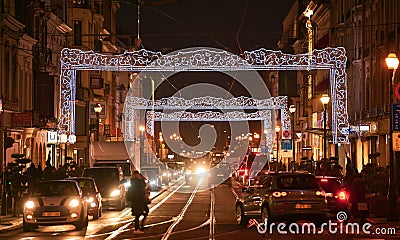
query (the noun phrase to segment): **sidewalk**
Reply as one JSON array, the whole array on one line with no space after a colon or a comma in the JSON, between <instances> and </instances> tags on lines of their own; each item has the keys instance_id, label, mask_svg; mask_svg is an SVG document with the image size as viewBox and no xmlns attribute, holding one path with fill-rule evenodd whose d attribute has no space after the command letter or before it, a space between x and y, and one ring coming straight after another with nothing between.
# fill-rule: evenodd
<instances>
[{"instance_id":1,"label":"sidewalk","mask_svg":"<svg viewBox=\"0 0 400 240\"><path fill-rule=\"evenodd\" d=\"M22 221L23 223L22 215L19 216L21 217L13 217L12 214L9 214L5 216L0 216L0 232L8 231L16 229L22 227Z\"/></svg>"}]
</instances>

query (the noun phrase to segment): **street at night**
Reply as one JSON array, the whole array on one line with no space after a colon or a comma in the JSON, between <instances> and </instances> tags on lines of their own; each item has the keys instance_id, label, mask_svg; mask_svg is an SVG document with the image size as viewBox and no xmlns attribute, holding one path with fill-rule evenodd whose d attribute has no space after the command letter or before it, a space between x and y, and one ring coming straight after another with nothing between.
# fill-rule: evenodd
<instances>
[{"instance_id":1,"label":"street at night","mask_svg":"<svg viewBox=\"0 0 400 240\"><path fill-rule=\"evenodd\" d=\"M256 239L400 239L400 80L398 72L400 50L400 2L395 0L48 0L0 0L0 239L91 239L95 240L128 239L202 239L207 240Z\"/></svg>"},{"instance_id":2,"label":"street at night","mask_svg":"<svg viewBox=\"0 0 400 240\"><path fill-rule=\"evenodd\" d=\"M360 234L356 234L356 230L349 230L349 234L345 234L345 226L340 234L339 221L331 219L338 224L331 229L326 229L322 232L317 229L315 235L297 234L290 233L289 229L281 229L281 233L274 229L273 233L259 234L255 226L237 225L234 209L235 201L235 192L241 194L240 184L233 182L232 189L227 182L208 190L206 185L188 184L181 180L174 183L169 189L157 195L150 205L150 213L146 221L145 234L136 236L133 232L132 218L129 207L121 211L106 210L100 219L96 220L90 219L88 228L84 231L77 231L71 225L46 226L40 227L32 232L26 233L19 229L0 233L0 237L6 239L48 239L56 237L58 239L173 239L292 239L331 239L335 238L348 239L399 239L399 234L393 234L388 224L375 224L371 223L372 227L368 229L372 234L363 233L360 227ZM375 234L375 228L388 232L386 234ZM182 193L178 191L183 188L194 192L191 193ZM355 218L349 222L358 222ZM307 222L299 222L300 226ZM399 231L396 226L395 231Z\"/></svg>"}]
</instances>

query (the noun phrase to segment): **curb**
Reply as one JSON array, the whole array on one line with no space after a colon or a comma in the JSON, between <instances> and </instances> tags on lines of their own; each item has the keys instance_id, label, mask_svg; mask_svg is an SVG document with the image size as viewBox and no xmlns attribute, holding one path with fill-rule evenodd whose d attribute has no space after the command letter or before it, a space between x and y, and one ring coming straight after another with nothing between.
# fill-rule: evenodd
<instances>
[{"instance_id":1,"label":"curb","mask_svg":"<svg viewBox=\"0 0 400 240\"><path fill-rule=\"evenodd\" d=\"M1 227L0 228L0 232L4 232L9 231L16 229L21 228L23 221L22 217L21 219L20 217L19 219L11 221L11 223L9 224L6 222L3 223L7 223L7 226ZM2 226L2 224L0 224L0 226Z\"/></svg>"}]
</instances>

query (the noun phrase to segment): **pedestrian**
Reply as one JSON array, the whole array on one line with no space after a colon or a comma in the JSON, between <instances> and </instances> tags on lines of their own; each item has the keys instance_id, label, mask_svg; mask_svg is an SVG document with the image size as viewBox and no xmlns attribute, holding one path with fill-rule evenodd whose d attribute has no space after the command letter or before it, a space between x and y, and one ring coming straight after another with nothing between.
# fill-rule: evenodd
<instances>
[{"instance_id":1,"label":"pedestrian","mask_svg":"<svg viewBox=\"0 0 400 240\"><path fill-rule=\"evenodd\" d=\"M351 204L350 214L354 217L362 218L361 219L361 223L365 222L366 217L368 217L368 206L366 202L366 189L365 174L366 173L362 172L357 175L357 177L353 179L350 190L351 190L350 194L350 198L349 200Z\"/></svg>"},{"instance_id":2,"label":"pedestrian","mask_svg":"<svg viewBox=\"0 0 400 240\"><path fill-rule=\"evenodd\" d=\"M25 172L25 174L28 178L28 187L30 193L36 185L40 182L39 170L38 170L33 162L31 162L30 165Z\"/></svg>"},{"instance_id":3,"label":"pedestrian","mask_svg":"<svg viewBox=\"0 0 400 240\"><path fill-rule=\"evenodd\" d=\"M144 177L138 172L140 171L135 170L130 181L131 185L128 192L128 200L130 201L132 214L135 218L134 223L135 230L134 231L135 234L143 234L144 227L144 223L149 211L149 209L147 205L148 201L146 195L146 183ZM141 223L139 220L142 215L143 217Z\"/></svg>"},{"instance_id":4,"label":"pedestrian","mask_svg":"<svg viewBox=\"0 0 400 240\"><path fill-rule=\"evenodd\" d=\"M58 178L58 174L54 166L53 167L48 159L46 162L46 167L43 172L43 180L57 180Z\"/></svg>"}]
</instances>

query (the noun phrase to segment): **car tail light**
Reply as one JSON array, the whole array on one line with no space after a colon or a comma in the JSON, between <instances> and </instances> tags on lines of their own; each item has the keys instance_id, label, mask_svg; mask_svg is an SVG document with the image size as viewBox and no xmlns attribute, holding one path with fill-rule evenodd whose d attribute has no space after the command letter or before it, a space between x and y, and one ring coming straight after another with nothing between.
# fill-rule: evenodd
<instances>
[{"instance_id":1,"label":"car tail light","mask_svg":"<svg viewBox=\"0 0 400 240\"><path fill-rule=\"evenodd\" d=\"M337 196L340 200L345 200L346 198L346 193L344 191L340 191Z\"/></svg>"},{"instance_id":2,"label":"car tail light","mask_svg":"<svg viewBox=\"0 0 400 240\"><path fill-rule=\"evenodd\" d=\"M326 194L324 190L318 191L320 190L316 191L315 195L316 194L318 196L324 196L325 198Z\"/></svg>"},{"instance_id":3,"label":"car tail light","mask_svg":"<svg viewBox=\"0 0 400 240\"><path fill-rule=\"evenodd\" d=\"M272 195L273 196L279 198L277 197L282 197L287 196L287 193L285 192L281 192L275 191L277 192L273 192Z\"/></svg>"},{"instance_id":4,"label":"car tail light","mask_svg":"<svg viewBox=\"0 0 400 240\"><path fill-rule=\"evenodd\" d=\"M328 179L324 178L322 180L321 178L321 182L328 182Z\"/></svg>"}]
</instances>

